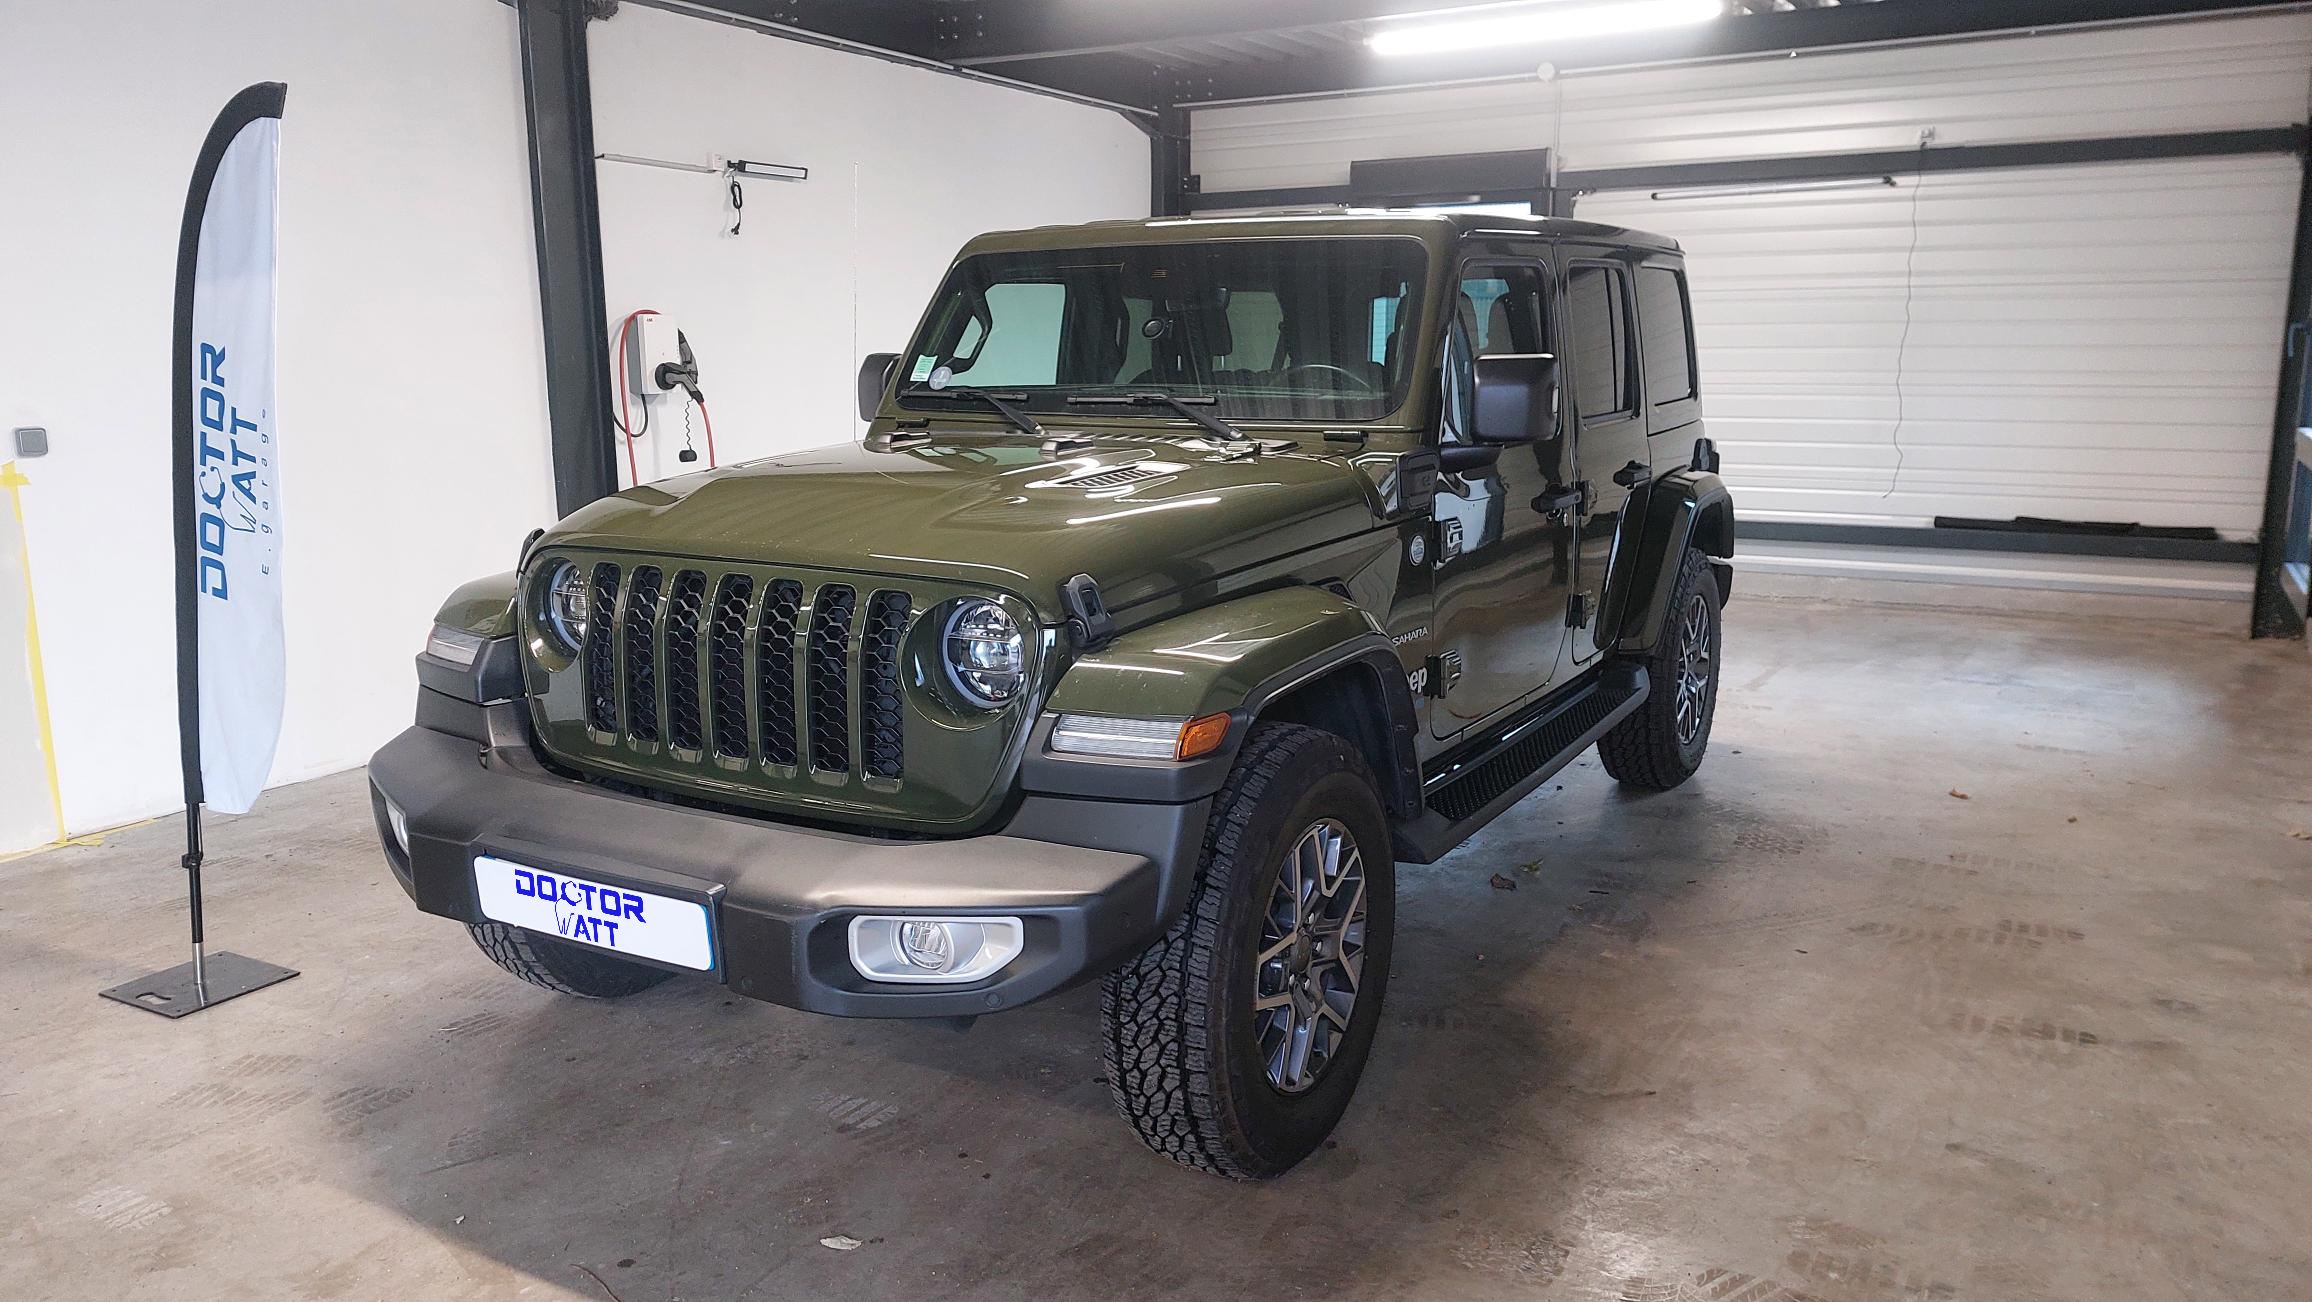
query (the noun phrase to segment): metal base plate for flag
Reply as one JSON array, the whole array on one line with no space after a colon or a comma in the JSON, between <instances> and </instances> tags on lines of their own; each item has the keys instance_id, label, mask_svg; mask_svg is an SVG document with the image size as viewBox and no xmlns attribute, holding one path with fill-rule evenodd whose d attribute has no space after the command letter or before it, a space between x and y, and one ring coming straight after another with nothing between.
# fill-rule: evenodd
<instances>
[{"instance_id":1,"label":"metal base plate for flag","mask_svg":"<svg viewBox=\"0 0 2312 1302\"><path fill-rule=\"evenodd\" d=\"M222 950L205 958L201 980L196 981L196 964L190 961L99 992L103 997L175 1019L298 976L299 971Z\"/></svg>"}]
</instances>

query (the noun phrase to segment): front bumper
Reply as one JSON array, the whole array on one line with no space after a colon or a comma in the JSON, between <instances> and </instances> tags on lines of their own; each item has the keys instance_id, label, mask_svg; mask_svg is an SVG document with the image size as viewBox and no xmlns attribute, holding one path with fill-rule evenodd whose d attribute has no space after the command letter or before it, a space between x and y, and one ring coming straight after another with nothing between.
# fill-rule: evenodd
<instances>
[{"instance_id":1,"label":"front bumper","mask_svg":"<svg viewBox=\"0 0 2312 1302\"><path fill-rule=\"evenodd\" d=\"M387 744L371 761L370 775L379 826L394 873L422 911L471 923L481 922L472 861L485 854L707 903L717 954L712 975L743 995L816 1012L867 1017L955 1017L1012 1008L1112 969L1160 938L1186 894L1209 801L1149 805L1030 796L998 834L939 841L891 841L789 826L634 797L554 774L496 725L464 735L420 725ZM867 914L1014 915L1025 923L1025 949L1018 959L981 981L957 986L896 985L868 980L851 965L846 932L851 917ZM387 800L404 818L410 850L404 856L386 822Z\"/></svg>"}]
</instances>

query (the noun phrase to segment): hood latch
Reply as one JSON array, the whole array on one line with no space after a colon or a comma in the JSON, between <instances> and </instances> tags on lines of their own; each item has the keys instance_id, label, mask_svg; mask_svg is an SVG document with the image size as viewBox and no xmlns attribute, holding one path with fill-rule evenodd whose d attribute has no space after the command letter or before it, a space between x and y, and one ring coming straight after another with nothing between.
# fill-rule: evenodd
<instances>
[{"instance_id":1,"label":"hood latch","mask_svg":"<svg viewBox=\"0 0 2312 1302\"><path fill-rule=\"evenodd\" d=\"M1061 597L1068 616L1066 625L1079 650L1094 650L1106 644L1115 636L1114 622L1103 600L1096 581L1087 574L1080 574L1065 581L1061 586Z\"/></svg>"}]
</instances>

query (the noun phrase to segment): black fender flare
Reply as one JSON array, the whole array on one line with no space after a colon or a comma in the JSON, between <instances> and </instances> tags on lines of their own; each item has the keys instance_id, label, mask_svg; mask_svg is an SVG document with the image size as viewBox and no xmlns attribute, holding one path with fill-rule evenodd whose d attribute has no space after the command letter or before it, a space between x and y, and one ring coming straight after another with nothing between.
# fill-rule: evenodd
<instances>
[{"instance_id":1,"label":"black fender flare","mask_svg":"<svg viewBox=\"0 0 2312 1302\"><path fill-rule=\"evenodd\" d=\"M1722 599L1730 593L1730 562L1735 542L1735 519L1731 494L1717 473L1686 468L1655 480L1649 489L1624 613L1615 647L1622 653L1644 653L1657 644L1667 620L1668 607L1683 553L1690 546L1697 546L1712 558L1719 575Z\"/></svg>"}]
</instances>

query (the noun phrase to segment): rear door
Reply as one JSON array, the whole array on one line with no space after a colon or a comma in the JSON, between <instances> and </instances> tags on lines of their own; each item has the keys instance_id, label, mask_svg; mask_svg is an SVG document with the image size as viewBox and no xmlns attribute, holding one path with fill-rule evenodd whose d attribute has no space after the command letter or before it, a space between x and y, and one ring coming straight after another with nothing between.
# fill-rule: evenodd
<instances>
[{"instance_id":1,"label":"rear door","mask_svg":"<svg viewBox=\"0 0 2312 1302\"><path fill-rule=\"evenodd\" d=\"M1650 480L1649 419L1638 348L1632 261L1625 249L1567 243L1558 248L1565 265L1562 345L1567 408L1572 418L1572 482L1583 491L1573 545L1575 554L1569 662L1579 665L1593 661L1612 637L1601 625L1601 612L1611 595L1606 586L1625 533L1625 520L1643 500L1632 498Z\"/></svg>"}]
</instances>

